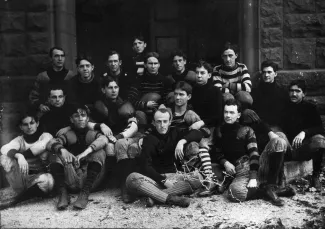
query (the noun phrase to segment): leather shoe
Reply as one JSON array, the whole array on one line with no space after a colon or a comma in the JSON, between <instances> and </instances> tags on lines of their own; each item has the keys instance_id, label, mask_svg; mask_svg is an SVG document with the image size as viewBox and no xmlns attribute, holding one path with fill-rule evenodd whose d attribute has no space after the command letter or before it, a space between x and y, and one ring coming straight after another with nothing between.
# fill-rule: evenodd
<instances>
[{"instance_id":1,"label":"leather shoe","mask_svg":"<svg viewBox=\"0 0 325 229\"><path fill-rule=\"evenodd\" d=\"M273 185L266 185L265 189L265 193L264 193L265 195L270 201L273 205L278 206L284 206L284 201L278 197L274 189Z\"/></svg>"}]
</instances>

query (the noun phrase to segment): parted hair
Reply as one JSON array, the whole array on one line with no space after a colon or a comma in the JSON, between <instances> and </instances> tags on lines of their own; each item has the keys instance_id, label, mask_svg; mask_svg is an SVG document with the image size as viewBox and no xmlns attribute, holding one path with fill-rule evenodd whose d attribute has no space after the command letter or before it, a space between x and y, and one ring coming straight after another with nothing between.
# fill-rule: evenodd
<instances>
[{"instance_id":1,"label":"parted hair","mask_svg":"<svg viewBox=\"0 0 325 229\"><path fill-rule=\"evenodd\" d=\"M237 106L237 110L240 114L242 111L242 106L240 102L235 99L229 99L225 101L225 106Z\"/></svg>"},{"instance_id":2,"label":"parted hair","mask_svg":"<svg viewBox=\"0 0 325 229\"><path fill-rule=\"evenodd\" d=\"M181 81L177 82L174 88L174 90L179 89L184 91L188 94L186 95L192 94L192 86L188 83L184 81Z\"/></svg>"},{"instance_id":3,"label":"parted hair","mask_svg":"<svg viewBox=\"0 0 325 229\"><path fill-rule=\"evenodd\" d=\"M267 67L272 67L274 72L277 72L278 70L278 66L275 62L268 60L264 61L261 63L261 70L262 70Z\"/></svg>"}]
</instances>

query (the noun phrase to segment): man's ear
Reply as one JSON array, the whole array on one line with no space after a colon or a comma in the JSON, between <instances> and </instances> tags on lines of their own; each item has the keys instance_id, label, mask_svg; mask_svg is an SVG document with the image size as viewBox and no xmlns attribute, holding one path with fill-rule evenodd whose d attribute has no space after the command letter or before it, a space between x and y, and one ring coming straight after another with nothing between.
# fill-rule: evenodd
<instances>
[{"instance_id":1,"label":"man's ear","mask_svg":"<svg viewBox=\"0 0 325 229\"><path fill-rule=\"evenodd\" d=\"M239 112L238 115L238 120L239 120L241 116L241 112Z\"/></svg>"},{"instance_id":2,"label":"man's ear","mask_svg":"<svg viewBox=\"0 0 325 229\"><path fill-rule=\"evenodd\" d=\"M122 60L120 60L119 63L120 67L122 64Z\"/></svg>"},{"instance_id":3,"label":"man's ear","mask_svg":"<svg viewBox=\"0 0 325 229\"><path fill-rule=\"evenodd\" d=\"M144 43L144 48L146 48L147 47L147 43Z\"/></svg>"},{"instance_id":4,"label":"man's ear","mask_svg":"<svg viewBox=\"0 0 325 229\"><path fill-rule=\"evenodd\" d=\"M277 76L277 72L275 72L275 78Z\"/></svg>"},{"instance_id":5,"label":"man's ear","mask_svg":"<svg viewBox=\"0 0 325 229\"><path fill-rule=\"evenodd\" d=\"M211 78L211 75L213 74L209 73L208 74L208 78Z\"/></svg>"},{"instance_id":6,"label":"man's ear","mask_svg":"<svg viewBox=\"0 0 325 229\"><path fill-rule=\"evenodd\" d=\"M192 96L191 94L188 94L188 99L190 100Z\"/></svg>"},{"instance_id":7,"label":"man's ear","mask_svg":"<svg viewBox=\"0 0 325 229\"><path fill-rule=\"evenodd\" d=\"M102 93L105 94L105 89L103 88L101 88Z\"/></svg>"}]
</instances>

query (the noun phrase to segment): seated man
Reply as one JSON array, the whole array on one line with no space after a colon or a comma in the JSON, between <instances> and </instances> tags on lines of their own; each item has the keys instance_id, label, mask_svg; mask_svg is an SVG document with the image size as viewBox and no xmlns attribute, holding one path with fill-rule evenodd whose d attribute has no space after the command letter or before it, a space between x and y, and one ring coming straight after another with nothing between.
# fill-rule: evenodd
<instances>
[{"instance_id":1,"label":"seated man","mask_svg":"<svg viewBox=\"0 0 325 229\"><path fill-rule=\"evenodd\" d=\"M171 54L171 55L173 71L171 75L172 78L175 82L176 83L180 81L184 81L188 83L192 86L194 86L196 80L196 76L195 72L190 70L186 68L187 61L187 57L185 53L183 51L179 50L175 51Z\"/></svg>"},{"instance_id":2,"label":"seated man","mask_svg":"<svg viewBox=\"0 0 325 229\"><path fill-rule=\"evenodd\" d=\"M1 148L1 157L0 159L1 165L4 169L8 181L10 185L17 194L15 198L7 202L2 200L1 207L8 207L19 202L26 193L27 190L33 190L33 194L39 190L47 194L52 190L54 183L52 175L46 172L46 167L48 164L48 153L46 150L46 145L52 138L51 134L43 132L38 128L39 124L35 111L34 113L29 111L21 116L19 120L19 126L22 132L22 135L15 138L7 144L3 145Z\"/></svg>"},{"instance_id":3,"label":"seated man","mask_svg":"<svg viewBox=\"0 0 325 229\"><path fill-rule=\"evenodd\" d=\"M250 94L252 85L248 71L247 67L244 64L236 62L238 55L238 46L227 42L224 47L221 55L223 62L223 64L215 67L213 70L213 77L214 85L221 89L223 93L224 101L227 99L234 98L242 103L244 109L248 107L253 104L253 100Z\"/></svg>"},{"instance_id":4,"label":"seated man","mask_svg":"<svg viewBox=\"0 0 325 229\"><path fill-rule=\"evenodd\" d=\"M128 102L124 102L119 96L119 86L116 79L109 76L102 80L101 89L103 95L100 100L96 101L95 106L96 120L107 125L111 129L112 135L108 136L110 141L107 152L108 154L117 158L119 179L121 183L122 198L124 202L129 202L124 183L127 176L132 172L134 164L133 158L128 153L128 147L133 143L138 142L140 135L137 131L138 130L137 121L135 117L135 112L133 106ZM96 129L98 128L96 124Z\"/></svg>"},{"instance_id":5,"label":"seated man","mask_svg":"<svg viewBox=\"0 0 325 229\"><path fill-rule=\"evenodd\" d=\"M185 136L182 135L177 128L170 130L172 115L171 110L164 108L159 108L154 114L154 122L155 130L143 139L142 152L139 160L139 164L141 169L140 173L132 173L127 177L126 186L130 194L133 195L147 196L160 203L164 203L184 207L188 207L190 203L189 198L179 197L176 195L191 194L197 189L201 187L202 177L197 171L192 173L175 173L182 168L180 168L181 164L179 159L182 159L187 153L191 154L190 149L187 143L200 141L202 137L202 133L197 130L192 130Z\"/></svg>"},{"instance_id":6,"label":"seated man","mask_svg":"<svg viewBox=\"0 0 325 229\"><path fill-rule=\"evenodd\" d=\"M87 126L89 119L89 111L85 105L72 105L70 112L71 130L70 130L54 139L51 140L46 148L56 154L51 159L51 164L50 168L55 180L57 188L59 192L59 198L57 208L60 210L67 209L69 202L67 187L72 191L80 190L78 198L74 204L74 207L78 209L84 209L88 202L88 198L90 191L97 188L103 179L106 154L104 149L107 145L107 138L103 135L95 131L89 130Z\"/></svg>"},{"instance_id":7,"label":"seated man","mask_svg":"<svg viewBox=\"0 0 325 229\"><path fill-rule=\"evenodd\" d=\"M52 66L45 71L40 73L36 78L33 88L30 93L29 96L30 103L42 112L45 113L50 109L47 102L48 91L48 87L53 84L62 86L67 84L68 80L73 79L73 71L68 70L64 67L65 59L65 53L63 49L59 47L52 47L49 52L49 56L51 59Z\"/></svg>"},{"instance_id":8,"label":"seated man","mask_svg":"<svg viewBox=\"0 0 325 229\"><path fill-rule=\"evenodd\" d=\"M285 109L282 127L287 138L288 142L288 150L285 156L285 161L306 161L312 159L313 161L313 171L311 183L311 186L315 187L318 192L320 192L322 187L319 179L323 155L325 151L325 145L324 130L322 121L315 105L312 104L305 100L306 88L306 83L302 80L295 80L290 83L289 88L289 95L290 101Z\"/></svg>"},{"instance_id":9,"label":"seated man","mask_svg":"<svg viewBox=\"0 0 325 229\"><path fill-rule=\"evenodd\" d=\"M259 173L260 169L265 170L263 166L269 168L268 173L277 175L282 167L274 165L277 163L282 163L270 159L272 155L282 156L282 151L269 152L268 150L263 150L263 164L260 164L259 156L255 134L253 129L247 126L240 125L238 121L241 115L241 111L242 109L240 103L233 99L230 99L225 102L224 111L224 119L225 123L220 127L221 138L219 139L221 144L221 153L218 154L217 158L219 162L225 169L228 174L234 178L229 187L228 192L228 198L233 201L237 201L241 202L250 199L256 198L260 196L261 191L265 191L265 195L270 199L272 204L279 206L283 206L283 202L274 192L270 191L267 181L262 185L268 188L259 190L257 189L260 182ZM275 169L271 171L271 168Z\"/></svg>"},{"instance_id":10,"label":"seated man","mask_svg":"<svg viewBox=\"0 0 325 229\"><path fill-rule=\"evenodd\" d=\"M53 85L49 90L49 95L48 99L49 105L50 110L46 113L40 118L40 123L44 130L49 133L53 135L51 136L56 136L57 132L61 129L65 127L69 126L70 120L68 110L69 106L66 103L66 94L63 88L63 87Z\"/></svg>"}]
</instances>

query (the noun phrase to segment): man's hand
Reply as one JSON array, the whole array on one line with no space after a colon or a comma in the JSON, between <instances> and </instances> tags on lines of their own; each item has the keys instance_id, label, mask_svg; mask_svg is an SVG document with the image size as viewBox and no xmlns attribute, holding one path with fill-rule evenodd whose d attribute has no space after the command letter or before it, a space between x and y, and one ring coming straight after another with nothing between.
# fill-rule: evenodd
<instances>
[{"instance_id":1,"label":"man's hand","mask_svg":"<svg viewBox=\"0 0 325 229\"><path fill-rule=\"evenodd\" d=\"M147 108L152 109L156 108L156 106L157 108L159 104L157 102L153 101L148 101L147 104Z\"/></svg>"},{"instance_id":2,"label":"man's hand","mask_svg":"<svg viewBox=\"0 0 325 229\"><path fill-rule=\"evenodd\" d=\"M295 149L299 148L302 144L302 143L305 138L305 133L306 132L302 131L293 139L292 145L294 149Z\"/></svg>"},{"instance_id":3,"label":"man's hand","mask_svg":"<svg viewBox=\"0 0 325 229\"><path fill-rule=\"evenodd\" d=\"M101 125L100 123L100 128L102 133L107 137L111 136L109 135L113 135L113 134L111 130L106 124L102 123Z\"/></svg>"},{"instance_id":4,"label":"man's hand","mask_svg":"<svg viewBox=\"0 0 325 229\"><path fill-rule=\"evenodd\" d=\"M180 160L182 160L184 155L183 151L184 147L184 144L186 144L186 140L185 139L181 139L183 140L180 140L177 144L175 151L175 157L177 160L177 156Z\"/></svg>"},{"instance_id":5,"label":"man's hand","mask_svg":"<svg viewBox=\"0 0 325 229\"><path fill-rule=\"evenodd\" d=\"M199 121L198 121L192 124L189 128L191 131L193 129L198 130L202 127L204 126L204 122L201 120Z\"/></svg>"},{"instance_id":6,"label":"man's hand","mask_svg":"<svg viewBox=\"0 0 325 229\"><path fill-rule=\"evenodd\" d=\"M115 144L117 140L113 135L111 135L107 136L107 137L111 143Z\"/></svg>"},{"instance_id":7,"label":"man's hand","mask_svg":"<svg viewBox=\"0 0 325 229\"><path fill-rule=\"evenodd\" d=\"M247 188L257 188L257 180L255 179L250 179L248 185L247 183Z\"/></svg>"},{"instance_id":8,"label":"man's hand","mask_svg":"<svg viewBox=\"0 0 325 229\"><path fill-rule=\"evenodd\" d=\"M56 134L56 136L58 136L62 135L66 133L70 130L72 129L70 128L72 127L69 126L65 127L59 130Z\"/></svg>"},{"instance_id":9,"label":"man's hand","mask_svg":"<svg viewBox=\"0 0 325 229\"><path fill-rule=\"evenodd\" d=\"M232 176L236 174L235 166L231 163L228 161L227 160L224 164L225 169L228 174L232 175Z\"/></svg>"},{"instance_id":10,"label":"man's hand","mask_svg":"<svg viewBox=\"0 0 325 229\"><path fill-rule=\"evenodd\" d=\"M50 108L48 106L41 104L39 106L39 110L44 113L48 112L49 110L50 112Z\"/></svg>"},{"instance_id":11,"label":"man's hand","mask_svg":"<svg viewBox=\"0 0 325 229\"><path fill-rule=\"evenodd\" d=\"M28 175L29 170L29 166L28 163L23 155L19 153L17 153L16 156L20 170L20 172L24 175Z\"/></svg>"},{"instance_id":12,"label":"man's hand","mask_svg":"<svg viewBox=\"0 0 325 229\"><path fill-rule=\"evenodd\" d=\"M78 160L77 159L77 158L67 150L63 148L62 150L61 148L61 155L64 163L72 163Z\"/></svg>"},{"instance_id":13,"label":"man's hand","mask_svg":"<svg viewBox=\"0 0 325 229\"><path fill-rule=\"evenodd\" d=\"M80 165L80 161L83 159L87 156L85 153L82 153L76 156L76 161L78 165Z\"/></svg>"},{"instance_id":14,"label":"man's hand","mask_svg":"<svg viewBox=\"0 0 325 229\"><path fill-rule=\"evenodd\" d=\"M172 188L177 181L176 180L172 180L166 179L165 183L164 184L165 187L168 188Z\"/></svg>"}]
</instances>

